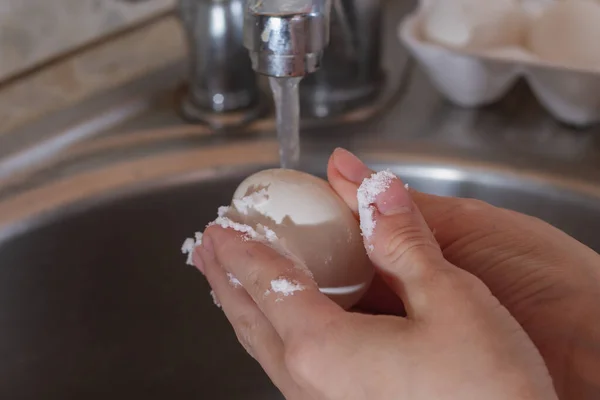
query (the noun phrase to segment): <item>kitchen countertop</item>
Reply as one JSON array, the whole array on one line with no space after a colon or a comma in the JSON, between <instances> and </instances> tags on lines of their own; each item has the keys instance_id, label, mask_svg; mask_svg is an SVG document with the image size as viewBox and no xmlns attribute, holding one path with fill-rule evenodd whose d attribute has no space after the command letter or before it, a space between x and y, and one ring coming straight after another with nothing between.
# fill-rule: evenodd
<instances>
[{"instance_id":1,"label":"kitchen countertop","mask_svg":"<svg viewBox=\"0 0 600 400\"><path fill-rule=\"evenodd\" d=\"M215 136L209 140L223 141L222 135L211 135L210 130L196 125L186 125L177 112L176 95L186 68L186 51L180 24L174 16L167 16L101 44L97 45L4 86L0 91L0 180L19 169L36 164L43 168L41 157L51 158L70 147L62 156L67 157L83 149L106 146L136 146L136 154L197 145L196 138ZM397 24L412 6L399 2L386 15L386 37L384 45L384 65L394 80L395 96L382 114L363 122L353 122L338 129L305 129L302 135L303 143L316 143L320 146L378 147L413 151L417 154L435 153L478 162L488 162L514 169L536 169L597 182L600 177L600 125L584 129L574 129L552 119L536 100L527 86L521 82L496 104L478 109L467 109L451 105L435 89L421 68L412 61L396 36ZM274 125L271 117L248 126L246 138L254 138L257 134L274 138ZM111 120L110 112L122 115ZM98 103L107 110L99 111Z\"/></svg>"},{"instance_id":2,"label":"kitchen countertop","mask_svg":"<svg viewBox=\"0 0 600 400\"><path fill-rule=\"evenodd\" d=\"M146 0L142 1L114 0L2 0L0 4L0 52L2 59L0 66L0 82L45 62L85 45L101 39L169 11L176 5L176 0Z\"/></svg>"},{"instance_id":3,"label":"kitchen countertop","mask_svg":"<svg viewBox=\"0 0 600 400\"><path fill-rule=\"evenodd\" d=\"M185 45L179 22L175 16L167 15L104 42L79 51L36 70L22 77L0 84L0 135L56 111L77 103L97 93L117 87L184 57L186 52Z\"/></svg>"}]
</instances>

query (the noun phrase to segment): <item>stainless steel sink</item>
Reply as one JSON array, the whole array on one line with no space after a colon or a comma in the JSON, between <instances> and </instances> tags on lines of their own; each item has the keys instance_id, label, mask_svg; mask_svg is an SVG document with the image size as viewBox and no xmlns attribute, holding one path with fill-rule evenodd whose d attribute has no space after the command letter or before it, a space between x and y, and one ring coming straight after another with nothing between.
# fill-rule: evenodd
<instances>
[{"instance_id":1,"label":"stainless steel sink","mask_svg":"<svg viewBox=\"0 0 600 400\"><path fill-rule=\"evenodd\" d=\"M183 239L214 218L217 207L228 203L236 185L250 173L276 164L276 144L268 139L224 145L207 145L189 150L113 163L107 167L63 176L73 165L63 164L63 172L32 190L25 190L0 205L0 318L0 397L14 399L138 399L277 399L282 398L257 365L238 344L221 311L213 305L205 279L193 268L185 265L179 249ZM443 195L474 197L544 218L600 251L600 189L596 186L539 173L519 174L506 168L431 155L417 155L394 150L364 150L360 154L375 168L391 168L417 189ZM304 168L322 176L328 152L326 145L304 157Z\"/></svg>"},{"instance_id":2,"label":"stainless steel sink","mask_svg":"<svg viewBox=\"0 0 600 400\"><path fill-rule=\"evenodd\" d=\"M183 63L175 64L111 91L99 95L0 137L0 399L30 400L47 399L280 399L279 393L238 344L221 311L214 306L201 273L186 265L180 250L183 239L214 218L217 207L227 203L237 184L250 173L277 164L273 120L259 120L237 135L221 136L201 126L184 125L175 109ZM387 14L384 58L390 95L381 104L358 111L328 125L305 126L302 133L303 169L322 176L328 155L338 145L357 152L376 169L391 168L416 189L438 194L473 197L543 218L600 252L600 128L578 131L552 121L524 85L519 85L501 102L481 110L458 109L446 103L396 40L396 24L412 3L396 2Z\"/></svg>"}]
</instances>

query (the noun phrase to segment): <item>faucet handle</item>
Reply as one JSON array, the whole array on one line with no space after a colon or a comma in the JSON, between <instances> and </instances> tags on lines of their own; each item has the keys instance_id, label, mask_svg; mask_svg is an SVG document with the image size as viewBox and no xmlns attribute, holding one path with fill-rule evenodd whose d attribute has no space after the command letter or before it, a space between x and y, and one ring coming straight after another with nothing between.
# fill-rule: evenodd
<instances>
[{"instance_id":1,"label":"faucet handle","mask_svg":"<svg viewBox=\"0 0 600 400\"><path fill-rule=\"evenodd\" d=\"M189 120L206 123L217 129L242 124L256 117L260 111L260 94L255 74L252 69L247 50L243 46L243 28L245 0L179 0L179 14L187 39L189 51L189 79L187 93L182 105L183 114Z\"/></svg>"},{"instance_id":2,"label":"faucet handle","mask_svg":"<svg viewBox=\"0 0 600 400\"><path fill-rule=\"evenodd\" d=\"M381 49L383 16L383 0L333 0L333 6L330 25L331 44L325 51L319 71L304 78L301 87L301 109L305 117L314 118L333 117L372 103L378 97L385 82L385 75L381 63Z\"/></svg>"}]
</instances>

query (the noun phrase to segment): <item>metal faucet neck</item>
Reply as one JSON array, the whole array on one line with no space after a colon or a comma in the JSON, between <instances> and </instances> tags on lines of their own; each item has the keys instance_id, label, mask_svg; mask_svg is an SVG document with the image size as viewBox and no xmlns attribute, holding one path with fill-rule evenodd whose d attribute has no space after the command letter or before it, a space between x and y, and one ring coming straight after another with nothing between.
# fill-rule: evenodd
<instances>
[{"instance_id":1,"label":"metal faucet neck","mask_svg":"<svg viewBox=\"0 0 600 400\"><path fill-rule=\"evenodd\" d=\"M255 73L273 77L305 77L300 87L303 115L310 117L322 118L339 114L373 102L384 82L380 59L382 12L382 0L179 0L179 8L190 51L190 73L188 97L183 106L184 115L189 119L206 122L215 127L226 127L244 124L261 114L263 104Z\"/></svg>"},{"instance_id":2,"label":"metal faucet neck","mask_svg":"<svg viewBox=\"0 0 600 400\"><path fill-rule=\"evenodd\" d=\"M249 6L245 15L244 32L244 45L249 50L253 68L258 73L273 77L300 77L316 71L320 66L324 51L329 43L329 19L328 14L322 13L284 14L267 14L254 12Z\"/></svg>"}]
</instances>

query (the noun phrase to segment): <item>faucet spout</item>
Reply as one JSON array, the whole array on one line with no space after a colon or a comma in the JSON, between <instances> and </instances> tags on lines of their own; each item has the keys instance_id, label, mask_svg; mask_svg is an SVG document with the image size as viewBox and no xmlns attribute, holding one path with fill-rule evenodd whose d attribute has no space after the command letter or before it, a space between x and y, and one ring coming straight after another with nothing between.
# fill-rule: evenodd
<instances>
[{"instance_id":1,"label":"faucet spout","mask_svg":"<svg viewBox=\"0 0 600 400\"><path fill-rule=\"evenodd\" d=\"M247 0L244 27L244 45L249 51L253 69L260 74L272 77L305 77L300 86L301 107L303 115L310 118L323 118L338 115L372 103L379 96L385 80L385 75L381 67L381 33L383 0Z\"/></svg>"},{"instance_id":2,"label":"faucet spout","mask_svg":"<svg viewBox=\"0 0 600 400\"><path fill-rule=\"evenodd\" d=\"M244 24L244 45L249 51L253 69L260 74L275 77L302 77L317 70L320 66L324 51L329 43L330 27L331 0L250 0L247 5Z\"/></svg>"}]
</instances>

